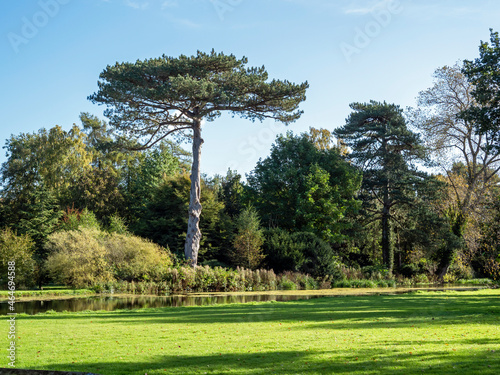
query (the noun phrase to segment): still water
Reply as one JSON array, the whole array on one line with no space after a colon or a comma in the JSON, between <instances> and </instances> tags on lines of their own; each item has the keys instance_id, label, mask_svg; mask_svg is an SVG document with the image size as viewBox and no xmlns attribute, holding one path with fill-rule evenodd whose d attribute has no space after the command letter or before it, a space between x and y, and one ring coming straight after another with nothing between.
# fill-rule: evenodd
<instances>
[{"instance_id":1,"label":"still water","mask_svg":"<svg viewBox=\"0 0 500 375\"><path fill-rule=\"evenodd\" d=\"M16 301L15 308L15 313L26 313L31 315L52 310L59 312L65 311L72 312L91 310L102 310L111 311L121 309L151 308L166 307L195 306L221 304L276 301L290 301L323 297L332 297L344 295L389 293L405 293L413 291L417 288L397 288L398 289L372 290L364 293L351 289L344 289L330 290L326 293L303 293L291 294L287 293L279 294L242 294L210 295L183 295L161 296L132 296L114 295L69 298L65 299ZM471 290L484 288L482 286L466 287L432 288L418 288L422 290ZM6 315L9 311L9 305L5 301L0 303L0 315Z\"/></svg>"},{"instance_id":2,"label":"still water","mask_svg":"<svg viewBox=\"0 0 500 375\"><path fill-rule=\"evenodd\" d=\"M252 294L254 295L222 295L212 296L208 295L198 296L183 295L173 296L99 296L49 300L34 300L15 303L15 313L26 313L31 315L52 310L59 312L65 311L72 312L90 310L102 310L111 311L121 309L154 308L161 307L172 307L237 303L276 301L288 301L321 297L321 295L264 295ZM0 315L6 315L9 311L7 301L0 303Z\"/></svg>"}]
</instances>

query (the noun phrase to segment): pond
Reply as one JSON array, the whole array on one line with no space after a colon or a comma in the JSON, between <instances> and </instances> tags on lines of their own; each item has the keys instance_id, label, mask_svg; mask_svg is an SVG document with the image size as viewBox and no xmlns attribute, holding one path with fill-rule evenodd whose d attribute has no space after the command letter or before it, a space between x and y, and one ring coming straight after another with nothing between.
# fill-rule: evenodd
<instances>
[{"instance_id":1,"label":"pond","mask_svg":"<svg viewBox=\"0 0 500 375\"><path fill-rule=\"evenodd\" d=\"M152 308L165 307L195 306L221 304L257 302L276 301L287 301L320 297L320 295L280 295L258 294L253 294L249 295L213 295L193 296L187 295L165 296L104 296L78 297L65 299L16 301L15 308L15 313L26 313L31 315L52 310L59 312L64 311L72 312L90 310L103 310L110 311L122 309ZM5 315L9 312L7 303L3 301L0 305L0 315Z\"/></svg>"},{"instance_id":2,"label":"pond","mask_svg":"<svg viewBox=\"0 0 500 375\"><path fill-rule=\"evenodd\" d=\"M78 297L59 299L15 301L15 313L25 313L31 315L52 310L59 312L65 311L72 312L91 310L103 310L110 311L122 309L154 308L165 307L195 306L221 304L276 301L290 301L323 297L336 297L350 295L386 294L393 293L405 293L417 290L468 290L481 289L481 286L467 287L462 286L450 288L401 288L393 289L389 288L377 289L340 289L297 291L286 291L260 292L236 294L218 294L155 296L106 295L86 297ZM0 315L6 315L10 311L6 300L0 303Z\"/></svg>"}]
</instances>

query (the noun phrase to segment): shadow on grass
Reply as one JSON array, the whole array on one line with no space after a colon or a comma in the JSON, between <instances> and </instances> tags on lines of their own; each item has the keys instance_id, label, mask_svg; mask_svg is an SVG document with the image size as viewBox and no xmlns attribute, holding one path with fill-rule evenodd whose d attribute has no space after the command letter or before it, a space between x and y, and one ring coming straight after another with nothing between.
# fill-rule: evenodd
<instances>
[{"instance_id":1,"label":"shadow on grass","mask_svg":"<svg viewBox=\"0 0 500 375\"><path fill-rule=\"evenodd\" d=\"M407 295L393 295L350 297L328 297L311 300L302 300L290 302L275 302L220 305L170 308L164 308L94 312L43 314L19 318L33 320L94 319L102 324L144 325L169 323L186 324L194 323L211 324L227 324L247 322L304 322L325 323L314 326L318 328L339 328L345 322L351 329L377 327L395 328L421 324L431 324L448 325L473 321L483 324L500 324L500 304L497 296L443 295L439 294L429 295L411 294Z\"/></svg>"},{"instance_id":2,"label":"shadow on grass","mask_svg":"<svg viewBox=\"0 0 500 375\"><path fill-rule=\"evenodd\" d=\"M348 353L343 349L326 351L282 351L236 354L211 354L200 356L153 356L141 361L126 361L120 362L96 361L91 364L63 363L46 367L43 369L87 372L91 371L105 375L134 374L207 374L348 374L353 373L374 374L462 374L498 375L500 371L500 360L499 355L488 350L475 353L453 352L447 351L395 353L389 350L382 351L378 349L361 349Z\"/></svg>"},{"instance_id":3,"label":"shadow on grass","mask_svg":"<svg viewBox=\"0 0 500 375\"><path fill-rule=\"evenodd\" d=\"M500 374L500 351L491 351L499 345L498 340L488 337L477 339L469 339L466 334L453 340L453 345L446 346L446 342L432 336L424 337L420 331L421 336L415 336L415 340L398 341L377 336L375 340L351 350L348 343L336 343L332 340L331 345L320 346L322 350L281 350L271 351L267 348L257 352L250 352L238 347L241 353L231 353L217 352L215 345L206 352L189 355L183 354L175 355L171 350L165 351L168 355L130 353L122 358L105 353L86 363L61 363L44 366L39 369L92 372L104 375L127 374L247 374L410 374L476 374L495 375ZM283 327L276 328L277 334L284 330L346 329L351 330L377 328L407 328L421 324L434 325L438 328L459 323L493 326L500 325L500 304L496 295L426 294L416 294L407 295L324 298L291 302L220 305L201 307L164 308L108 312L94 312L71 314L43 314L19 318L33 321L58 320L63 324L65 319L73 319L78 323L83 319L91 320L100 325L112 328L117 325L131 326L138 334L147 336L149 330L158 330L157 324L189 325L194 324L214 324L229 325L239 323L283 323ZM443 344L436 348L435 343ZM417 340L423 347L416 345Z\"/></svg>"}]
</instances>

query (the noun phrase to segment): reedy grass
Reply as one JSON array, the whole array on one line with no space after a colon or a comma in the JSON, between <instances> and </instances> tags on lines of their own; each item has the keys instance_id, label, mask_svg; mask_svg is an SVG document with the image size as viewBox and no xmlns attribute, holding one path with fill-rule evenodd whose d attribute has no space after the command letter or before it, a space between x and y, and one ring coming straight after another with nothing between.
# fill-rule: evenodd
<instances>
[{"instance_id":1,"label":"reedy grass","mask_svg":"<svg viewBox=\"0 0 500 375\"><path fill-rule=\"evenodd\" d=\"M59 289L37 290L16 290L15 293L16 298L27 297L39 297L62 296L89 295L95 294L94 290L87 289ZM9 291L5 290L0 290L0 300L8 298Z\"/></svg>"}]
</instances>

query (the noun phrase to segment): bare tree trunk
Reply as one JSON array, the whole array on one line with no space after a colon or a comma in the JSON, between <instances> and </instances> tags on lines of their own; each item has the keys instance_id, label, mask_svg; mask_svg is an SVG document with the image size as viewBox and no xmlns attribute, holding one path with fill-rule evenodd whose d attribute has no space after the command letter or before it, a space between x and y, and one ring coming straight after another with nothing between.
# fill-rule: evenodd
<instances>
[{"instance_id":1,"label":"bare tree trunk","mask_svg":"<svg viewBox=\"0 0 500 375\"><path fill-rule=\"evenodd\" d=\"M200 166L201 148L203 141L201 137L201 121L196 119L193 125L193 139L192 143L193 151L193 156L191 176L191 184L188 226L185 247L185 256L187 260L190 260L192 266L196 268L201 236L201 232L199 228L200 215L202 210L201 200L201 187Z\"/></svg>"},{"instance_id":2,"label":"bare tree trunk","mask_svg":"<svg viewBox=\"0 0 500 375\"><path fill-rule=\"evenodd\" d=\"M446 262L441 262L441 263L438 268L437 274L438 278L439 281L442 282L444 281L444 277L447 273L449 268L451 265L451 261L444 261Z\"/></svg>"},{"instance_id":3,"label":"bare tree trunk","mask_svg":"<svg viewBox=\"0 0 500 375\"><path fill-rule=\"evenodd\" d=\"M388 152L387 149L387 141L385 138L382 142L382 146L384 158L383 164L384 172L385 184L383 192L383 202L381 223L382 225L382 239L381 244L382 248L383 264L388 268L389 274L392 274L394 262L394 251L390 241L390 233L391 229L390 224L390 213L391 205L389 172L390 166L387 157Z\"/></svg>"},{"instance_id":4,"label":"bare tree trunk","mask_svg":"<svg viewBox=\"0 0 500 375\"><path fill-rule=\"evenodd\" d=\"M390 239L390 224L389 220L390 216L390 212L388 207L384 206L382 214L382 239L381 243L382 247L383 263L388 269L390 274L392 273L394 260L394 250L391 246Z\"/></svg>"}]
</instances>

